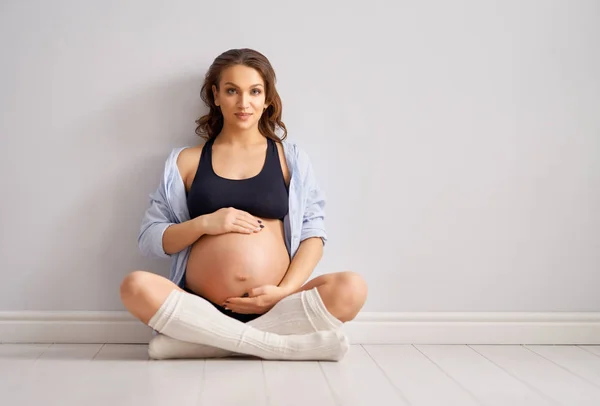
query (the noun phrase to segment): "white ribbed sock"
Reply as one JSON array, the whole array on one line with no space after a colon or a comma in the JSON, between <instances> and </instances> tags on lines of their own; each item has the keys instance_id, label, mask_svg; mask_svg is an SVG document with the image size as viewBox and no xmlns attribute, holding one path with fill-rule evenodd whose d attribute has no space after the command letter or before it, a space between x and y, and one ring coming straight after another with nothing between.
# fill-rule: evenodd
<instances>
[{"instance_id":1,"label":"white ribbed sock","mask_svg":"<svg viewBox=\"0 0 600 406\"><path fill-rule=\"evenodd\" d=\"M348 340L340 331L320 331L302 335L289 335L285 336L259 330L246 324L222 314L210 303L201 297L177 290L173 290L147 324L153 329L167 336L183 341L215 347L237 353L251 355L266 359L293 360L340 360L348 350Z\"/></svg>"},{"instance_id":2,"label":"white ribbed sock","mask_svg":"<svg viewBox=\"0 0 600 406\"><path fill-rule=\"evenodd\" d=\"M273 308L263 315L245 324L262 331L284 335L312 333L318 331L337 330L343 323L335 318L326 308L316 288L308 290L299 292L286 297L277 303ZM240 355L217 347L183 341L159 333L149 342L149 357L155 359L171 359L182 358L186 359L201 358L216 358Z\"/></svg>"},{"instance_id":3,"label":"white ribbed sock","mask_svg":"<svg viewBox=\"0 0 600 406\"><path fill-rule=\"evenodd\" d=\"M323 303L317 288L299 292L286 297L280 301L269 311L263 315L249 322L248 324L260 330L284 335L293 334L302 334L311 333L317 331L336 330L343 324L329 312Z\"/></svg>"}]
</instances>

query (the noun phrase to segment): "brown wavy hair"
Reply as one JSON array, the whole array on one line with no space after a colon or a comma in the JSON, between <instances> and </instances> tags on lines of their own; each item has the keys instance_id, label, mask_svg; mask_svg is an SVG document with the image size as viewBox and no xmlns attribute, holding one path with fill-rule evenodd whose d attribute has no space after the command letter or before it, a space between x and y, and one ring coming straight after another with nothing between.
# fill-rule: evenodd
<instances>
[{"instance_id":1,"label":"brown wavy hair","mask_svg":"<svg viewBox=\"0 0 600 406\"><path fill-rule=\"evenodd\" d=\"M268 106L261 116L258 127L261 134L277 142L284 140L287 136L287 130L285 125L282 121L282 103L275 86L276 82L276 74L270 62L263 54L251 49L245 48L241 49L231 49L223 53L216 58L207 71L201 91L201 98L209 109L208 114L202 116L194 122L198 125L194 133L208 140L217 136L223 128L223 116L220 109L215 105L214 96L212 90L212 85L219 89L221 74L226 68L236 65L242 65L256 69L261 75L265 83L265 102ZM281 137L276 134L277 126L284 132Z\"/></svg>"}]
</instances>

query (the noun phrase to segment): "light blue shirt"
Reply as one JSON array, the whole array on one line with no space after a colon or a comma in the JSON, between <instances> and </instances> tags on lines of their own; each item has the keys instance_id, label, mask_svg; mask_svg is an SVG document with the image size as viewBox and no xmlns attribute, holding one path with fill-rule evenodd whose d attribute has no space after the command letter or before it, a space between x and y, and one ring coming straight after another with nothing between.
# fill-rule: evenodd
<instances>
[{"instance_id":1,"label":"light blue shirt","mask_svg":"<svg viewBox=\"0 0 600 406\"><path fill-rule=\"evenodd\" d=\"M172 258L169 279L183 289L185 269L191 248L190 246L179 252L172 254L165 253L162 242L163 234L170 225L190 220L187 203L185 186L177 165L177 159L181 151L187 147L180 147L172 150L166 161L162 178L157 190L149 195L149 205L144 214L138 238L139 248L143 256L158 258ZM284 218L284 235L286 247L291 259L295 256L301 241L313 237L320 237L325 245L327 239L324 222L325 216L325 197L317 182L309 156L293 142L284 139L282 143L288 168L291 176L289 188L289 212Z\"/></svg>"}]
</instances>

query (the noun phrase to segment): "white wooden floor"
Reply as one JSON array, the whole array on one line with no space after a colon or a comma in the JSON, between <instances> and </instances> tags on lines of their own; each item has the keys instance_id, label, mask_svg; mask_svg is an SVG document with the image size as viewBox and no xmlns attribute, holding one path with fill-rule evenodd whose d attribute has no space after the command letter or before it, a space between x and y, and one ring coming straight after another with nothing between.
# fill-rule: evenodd
<instances>
[{"instance_id":1,"label":"white wooden floor","mask_svg":"<svg viewBox=\"0 0 600 406\"><path fill-rule=\"evenodd\" d=\"M428 345L354 345L342 362L281 362L246 359L153 361L148 359L147 345L41 344L0 344L0 404L5 406L22 405L87 405L156 405L167 406L204 405L218 406L237 405L315 406L342 405L458 405L494 405L505 406L566 405L571 406L600 405L600 346Z\"/></svg>"}]
</instances>

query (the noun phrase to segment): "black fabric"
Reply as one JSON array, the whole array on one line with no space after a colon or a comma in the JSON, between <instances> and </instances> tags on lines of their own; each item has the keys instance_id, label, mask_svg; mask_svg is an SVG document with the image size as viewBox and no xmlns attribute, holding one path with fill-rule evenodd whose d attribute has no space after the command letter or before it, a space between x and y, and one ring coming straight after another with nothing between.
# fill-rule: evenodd
<instances>
[{"instance_id":1,"label":"black fabric","mask_svg":"<svg viewBox=\"0 0 600 406\"><path fill-rule=\"evenodd\" d=\"M256 217L272 219L283 219L288 212L288 187L286 186L279 158L279 153L275 141L267 138L268 143L266 155L263 167L260 173L252 178L237 180L220 177L214 172L212 162L212 146L216 137L205 143L194 179L187 197L188 208L191 218L212 213L224 207L233 207L247 212Z\"/></svg>"},{"instance_id":2,"label":"black fabric","mask_svg":"<svg viewBox=\"0 0 600 406\"><path fill-rule=\"evenodd\" d=\"M261 314L246 314L236 313L212 302L206 299L200 295L194 292L185 285L183 290L189 293L200 297L206 300L222 313L239 321L246 323L251 321L261 316Z\"/></svg>"}]
</instances>

